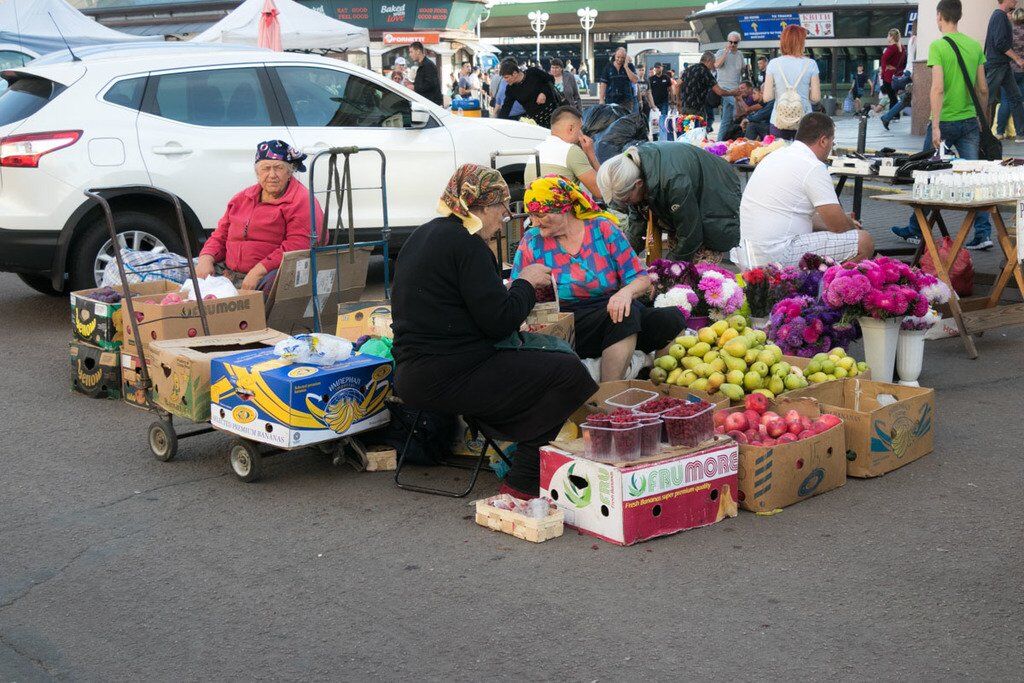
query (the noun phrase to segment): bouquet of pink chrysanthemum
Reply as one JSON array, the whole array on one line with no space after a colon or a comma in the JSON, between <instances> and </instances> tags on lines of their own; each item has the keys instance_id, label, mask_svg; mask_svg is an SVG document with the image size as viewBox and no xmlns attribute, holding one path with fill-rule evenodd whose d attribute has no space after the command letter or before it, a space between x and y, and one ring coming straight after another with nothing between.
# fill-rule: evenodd
<instances>
[{"instance_id":1,"label":"bouquet of pink chrysanthemum","mask_svg":"<svg viewBox=\"0 0 1024 683\"><path fill-rule=\"evenodd\" d=\"M845 318L868 317L883 319L911 316L924 317L932 302L939 302L948 295L936 278L897 260L883 256L855 263L848 263L829 268L823 276L821 298L830 307L844 311Z\"/></svg>"},{"instance_id":2,"label":"bouquet of pink chrysanthemum","mask_svg":"<svg viewBox=\"0 0 1024 683\"><path fill-rule=\"evenodd\" d=\"M745 301L745 296L742 288L737 282L734 275L729 271L709 263L697 263L696 268L700 276L697 286L698 293L706 307L708 316L716 320L721 320L738 311L743 305Z\"/></svg>"}]
</instances>

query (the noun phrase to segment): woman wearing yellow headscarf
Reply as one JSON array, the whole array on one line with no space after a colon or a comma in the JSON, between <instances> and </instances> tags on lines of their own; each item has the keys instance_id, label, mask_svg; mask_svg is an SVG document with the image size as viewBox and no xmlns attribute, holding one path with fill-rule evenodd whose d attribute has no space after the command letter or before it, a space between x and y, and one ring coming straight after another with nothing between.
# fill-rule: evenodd
<instances>
[{"instance_id":1,"label":"woman wearing yellow headscarf","mask_svg":"<svg viewBox=\"0 0 1024 683\"><path fill-rule=\"evenodd\" d=\"M546 176L533 182L526 190L525 205L534 226L524 234L513 263L513 277L534 265L541 264L551 269L561 307L575 314L576 350L581 358L601 358L601 381L622 379L635 349L650 352L662 348L686 327L686 318L676 307L648 309L634 300L650 290L650 281L643 265L618 227L615 216L602 210L581 187L561 176Z\"/></svg>"},{"instance_id":2,"label":"woman wearing yellow headscarf","mask_svg":"<svg viewBox=\"0 0 1024 683\"><path fill-rule=\"evenodd\" d=\"M498 171L469 163L457 169L440 199L439 217L417 228L404 244L397 261L392 300L397 395L411 408L474 418L488 436L519 443L503 492L522 497L536 497L539 490L539 447L554 439L567 418L598 389L576 354L510 348L502 342L518 331L535 304L535 288L550 284L550 269L538 263L521 269L508 289L503 285L498 264L487 243L502 226L508 214L509 189Z\"/></svg>"}]
</instances>

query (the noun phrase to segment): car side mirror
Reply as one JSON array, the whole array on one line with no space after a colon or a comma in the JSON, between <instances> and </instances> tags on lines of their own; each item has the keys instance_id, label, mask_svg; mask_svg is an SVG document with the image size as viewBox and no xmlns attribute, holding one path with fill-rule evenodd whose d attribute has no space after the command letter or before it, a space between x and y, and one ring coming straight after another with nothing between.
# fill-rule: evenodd
<instances>
[{"instance_id":1,"label":"car side mirror","mask_svg":"<svg viewBox=\"0 0 1024 683\"><path fill-rule=\"evenodd\" d=\"M412 103L410 115L412 128L424 128L429 124L431 113L426 109L421 107L414 103Z\"/></svg>"}]
</instances>

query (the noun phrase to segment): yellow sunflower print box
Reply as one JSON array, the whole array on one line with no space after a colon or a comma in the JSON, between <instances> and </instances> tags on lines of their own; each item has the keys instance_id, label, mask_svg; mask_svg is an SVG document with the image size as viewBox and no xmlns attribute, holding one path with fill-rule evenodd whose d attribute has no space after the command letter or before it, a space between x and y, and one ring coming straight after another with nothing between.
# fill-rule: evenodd
<instances>
[{"instance_id":1,"label":"yellow sunflower print box","mask_svg":"<svg viewBox=\"0 0 1024 683\"><path fill-rule=\"evenodd\" d=\"M298 364L277 357L270 348L211 359L211 423L217 428L249 439L287 449L298 448L374 429L388 422L390 416L384 402L392 393L393 362L374 356L357 354L335 365L321 366Z\"/></svg>"}]
</instances>

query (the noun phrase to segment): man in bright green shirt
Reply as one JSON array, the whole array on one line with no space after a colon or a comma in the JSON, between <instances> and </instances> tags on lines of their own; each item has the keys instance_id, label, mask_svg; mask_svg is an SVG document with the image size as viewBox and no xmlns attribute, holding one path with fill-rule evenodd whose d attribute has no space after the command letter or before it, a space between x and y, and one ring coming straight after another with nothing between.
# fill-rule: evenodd
<instances>
[{"instance_id":1,"label":"man in bright green shirt","mask_svg":"<svg viewBox=\"0 0 1024 683\"><path fill-rule=\"evenodd\" d=\"M961 0L940 0L937 6L937 21L942 37L930 44L927 65L932 69L932 82L930 94L931 116L930 135L925 136L923 150L935 149L943 141L948 148L954 148L961 159L979 159L981 125L988 125L987 120L980 119L955 53L947 38L955 43L963 59L974 90L980 103L989 101L984 71L985 55L980 42L958 32L958 23L962 16ZM966 248L975 250L992 248L991 223L988 214L979 214L974 221L974 238L966 244ZM913 242L919 239L920 229L913 217L908 225L891 229L898 236Z\"/></svg>"}]
</instances>

